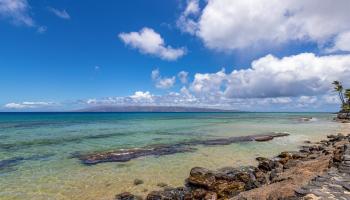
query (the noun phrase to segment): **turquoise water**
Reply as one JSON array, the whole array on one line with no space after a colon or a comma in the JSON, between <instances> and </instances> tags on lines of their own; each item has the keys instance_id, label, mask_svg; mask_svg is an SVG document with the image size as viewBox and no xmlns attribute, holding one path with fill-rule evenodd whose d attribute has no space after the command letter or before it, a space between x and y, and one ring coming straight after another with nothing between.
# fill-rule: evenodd
<instances>
[{"instance_id":1,"label":"turquoise water","mask_svg":"<svg viewBox=\"0 0 350 200\"><path fill-rule=\"evenodd\" d=\"M343 125L332 121L333 115L328 113L0 113L0 199L112 199L115 194L124 191L130 191L142 195L146 194L146 190L160 189L155 185L160 182L164 182L172 186L180 186L188 175L189 170L196 165L214 169L229 165L235 166L254 163L255 156L272 156L282 150L294 150L306 140L316 141L331 133L337 133L344 129ZM263 143L253 142L211 147L196 145L197 151L189 153L182 153L164 156L139 158L125 163L104 163L92 166L83 165L78 159L72 156L78 152L83 153L140 147L156 144L169 144L196 139L207 139L267 133L271 132L289 132L290 136ZM145 183L138 186L133 185L134 178L141 178ZM306 117L313 117L308 122L301 119Z\"/></svg>"}]
</instances>

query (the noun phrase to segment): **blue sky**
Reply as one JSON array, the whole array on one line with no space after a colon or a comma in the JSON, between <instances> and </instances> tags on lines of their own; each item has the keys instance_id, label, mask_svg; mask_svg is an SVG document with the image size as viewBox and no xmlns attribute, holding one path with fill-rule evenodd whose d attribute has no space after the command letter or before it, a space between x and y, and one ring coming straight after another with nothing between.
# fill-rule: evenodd
<instances>
[{"instance_id":1,"label":"blue sky","mask_svg":"<svg viewBox=\"0 0 350 200\"><path fill-rule=\"evenodd\" d=\"M331 80L338 79L349 86L350 68L350 30L348 9L350 4L345 0L326 0L321 3L313 0L306 4L299 0L284 4L270 0L261 2L250 0L246 3L226 0L184 0L120 1L108 0L104 1L32 0L0 0L0 110L7 111L46 110L66 110L99 105L172 105L217 107L247 110L270 111L335 111L339 106L330 85ZM272 10L267 15L265 10Z\"/></svg>"}]
</instances>

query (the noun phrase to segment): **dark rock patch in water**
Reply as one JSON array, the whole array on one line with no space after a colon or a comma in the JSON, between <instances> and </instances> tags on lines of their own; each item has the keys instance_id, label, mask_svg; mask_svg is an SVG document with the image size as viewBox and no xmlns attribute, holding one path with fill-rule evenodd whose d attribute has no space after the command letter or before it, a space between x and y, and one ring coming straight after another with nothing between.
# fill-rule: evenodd
<instances>
[{"instance_id":1,"label":"dark rock patch in water","mask_svg":"<svg viewBox=\"0 0 350 200\"><path fill-rule=\"evenodd\" d=\"M14 167L24 160L24 158L22 157L16 157L12 158L3 160L0 160L0 173L3 172L7 172L16 170L12 167Z\"/></svg>"},{"instance_id":2,"label":"dark rock patch in water","mask_svg":"<svg viewBox=\"0 0 350 200\"><path fill-rule=\"evenodd\" d=\"M140 157L151 156L151 155L156 156L169 155L178 153L189 152L193 152L195 149L178 145L172 145L168 146L160 146L151 148L134 149L120 150L108 152L104 152L84 155L77 155L80 160L81 160L83 164L91 165L100 163L105 162L126 162Z\"/></svg>"},{"instance_id":3,"label":"dark rock patch in water","mask_svg":"<svg viewBox=\"0 0 350 200\"><path fill-rule=\"evenodd\" d=\"M35 155L28 157L15 157L3 160L0 160L0 173L3 172L8 172L17 170L15 168L15 167L25 161L32 161L45 160L50 157L56 155L54 154L45 154L41 155Z\"/></svg>"},{"instance_id":4,"label":"dark rock patch in water","mask_svg":"<svg viewBox=\"0 0 350 200\"><path fill-rule=\"evenodd\" d=\"M44 139L40 139L29 141L24 141L13 143L0 143L0 149L7 150L17 150L22 149L29 148L33 146L43 146L56 145L72 143L77 143L81 142L86 139L99 139L111 137L118 135L117 133L110 133L108 134L92 135L80 136L68 137L60 138Z\"/></svg>"},{"instance_id":5,"label":"dark rock patch in water","mask_svg":"<svg viewBox=\"0 0 350 200\"><path fill-rule=\"evenodd\" d=\"M179 143L174 144L158 145L149 146L141 148L129 149L122 149L114 151L100 152L90 153L86 154L78 153L73 154L73 157L77 157L83 164L90 165L106 162L126 162L140 157L151 156L158 156L175 154L177 153L192 152L197 150L191 146L198 145L212 146L215 145L228 145L233 143L244 142L257 141L258 138L269 137L269 141L270 140L276 137L281 137L290 135L287 133L273 133L269 134L259 135L241 136L235 137L214 139L202 140L195 140Z\"/></svg>"}]
</instances>

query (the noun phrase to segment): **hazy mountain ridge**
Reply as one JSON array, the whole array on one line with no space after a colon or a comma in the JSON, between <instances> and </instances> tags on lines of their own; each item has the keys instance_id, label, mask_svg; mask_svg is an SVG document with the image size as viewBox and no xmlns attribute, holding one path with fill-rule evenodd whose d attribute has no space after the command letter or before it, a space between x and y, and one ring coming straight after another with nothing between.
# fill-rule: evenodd
<instances>
[{"instance_id":1,"label":"hazy mountain ridge","mask_svg":"<svg viewBox=\"0 0 350 200\"><path fill-rule=\"evenodd\" d=\"M192 107L171 106L94 106L96 107L91 107L78 110L75 112L240 112L237 110L232 110L218 109L212 108Z\"/></svg>"}]
</instances>

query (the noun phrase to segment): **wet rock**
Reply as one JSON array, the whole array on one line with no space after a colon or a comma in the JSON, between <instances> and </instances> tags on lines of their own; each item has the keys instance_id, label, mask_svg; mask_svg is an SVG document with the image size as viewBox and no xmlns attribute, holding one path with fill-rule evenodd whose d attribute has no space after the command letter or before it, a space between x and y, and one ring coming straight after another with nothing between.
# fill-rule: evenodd
<instances>
[{"instance_id":1,"label":"wet rock","mask_svg":"<svg viewBox=\"0 0 350 200\"><path fill-rule=\"evenodd\" d=\"M124 192L124 193L119 194L115 196L115 200L136 200L143 199L139 197L132 194L128 192Z\"/></svg>"},{"instance_id":2,"label":"wet rock","mask_svg":"<svg viewBox=\"0 0 350 200\"><path fill-rule=\"evenodd\" d=\"M169 186L165 183L161 182L162 183L158 183L157 186L160 187L164 187Z\"/></svg>"},{"instance_id":3,"label":"wet rock","mask_svg":"<svg viewBox=\"0 0 350 200\"><path fill-rule=\"evenodd\" d=\"M190 195L186 188L180 187L178 188L172 188L166 189L163 191L153 191L148 194L146 198L146 200L178 200L189 199L185 197L188 195Z\"/></svg>"},{"instance_id":4,"label":"wet rock","mask_svg":"<svg viewBox=\"0 0 350 200\"><path fill-rule=\"evenodd\" d=\"M346 112L339 112L337 115L337 119L344 120L349 120L350 118L350 114Z\"/></svg>"},{"instance_id":5,"label":"wet rock","mask_svg":"<svg viewBox=\"0 0 350 200\"><path fill-rule=\"evenodd\" d=\"M104 162L126 162L132 159L134 159L140 157L151 156L151 155L155 156L168 155L179 153L188 152L192 152L195 150L194 149L186 146L172 145L168 146L161 146L137 149L117 150L119 151L106 152L98 153L83 155L78 155L79 159L81 160L83 164L90 165L96 164Z\"/></svg>"},{"instance_id":6,"label":"wet rock","mask_svg":"<svg viewBox=\"0 0 350 200\"><path fill-rule=\"evenodd\" d=\"M240 182L230 182L222 180L220 180L215 182L215 185L213 185L211 190L217 193L218 197L222 198L226 198L231 197L238 194L240 192L244 191L244 183Z\"/></svg>"},{"instance_id":7,"label":"wet rock","mask_svg":"<svg viewBox=\"0 0 350 200\"><path fill-rule=\"evenodd\" d=\"M194 189L196 190L192 191L192 197L195 199L202 199L206 196L207 192L208 191L202 188L197 188L199 189Z\"/></svg>"},{"instance_id":8,"label":"wet rock","mask_svg":"<svg viewBox=\"0 0 350 200\"><path fill-rule=\"evenodd\" d=\"M263 136L259 137L255 137L254 139L256 139L254 140L260 142L269 141L273 139L275 137L269 136Z\"/></svg>"},{"instance_id":9,"label":"wet rock","mask_svg":"<svg viewBox=\"0 0 350 200\"><path fill-rule=\"evenodd\" d=\"M133 185L139 185L144 183L144 181L140 179L135 179L133 183L135 184Z\"/></svg>"},{"instance_id":10,"label":"wet rock","mask_svg":"<svg viewBox=\"0 0 350 200\"><path fill-rule=\"evenodd\" d=\"M258 167L259 169L265 172L271 171L272 169L270 163L271 161L270 160L266 161L265 160L261 162L259 162Z\"/></svg>"},{"instance_id":11,"label":"wet rock","mask_svg":"<svg viewBox=\"0 0 350 200\"><path fill-rule=\"evenodd\" d=\"M296 166L297 165L299 161L295 160L290 160L285 164L283 166L284 169L289 169Z\"/></svg>"},{"instance_id":12,"label":"wet rock","mask_svg":"<svg viewBox=\"0 0 350 200\"><path fill-rule=\"evenodd\" d=\"M265 173L259 169L257 169L253 172L257 182L261 184L262 185L267 183L267 178Z\"/></svg>"},{"instance_id":13,"label":"wet rock","mask_svg":"<svg viewBox=\"0 0 350 200\"><path fill-rule=\"evenodd\" d=\"M213 192L207 192L204 198L204 200L217 200L218 198L217 194Z\"/></svg>"},{"instance_id":14,"label":"wet rock","mask_svg":"<svg viewBox=\"0 0 350 200\"><path fill-rule=\"evenodd\" d=\"M255 159L259 162L265 161L269 161L269 159L264 157L258 157Z\"/></svg>"},{"instance_id":15,"label":"wet rock","mask_svg":"<svg viewBox=\"0 0 350 200\"><path fill-rule=\"evenodd\" d=\"M281 160L282 159L277 159L279 160L271 160L263 161L258 164L258 168L263 171L266 172L271 171L273 169L280 168L284 167L280 164Z\"/></svg>"},{"instance_id":16,"label":"wet rock","mask_svg":"<svg viewBox=\"0 0 350 200\"><path fill-rule=\"evenodd\" d=\"M187 180L189 184L206 188L211 188L213 184L214 184L216 180L214 172L210 170L203 168L199 167L195 167L191 169L191 170L189 178Z\"/></svg>"}]
</instances>

